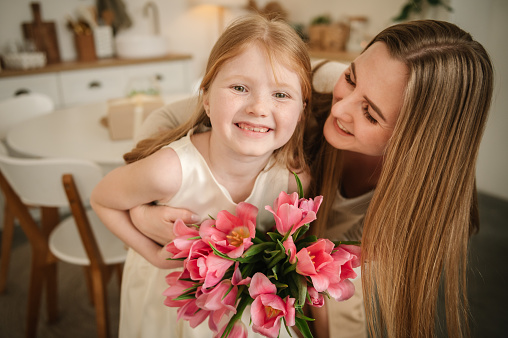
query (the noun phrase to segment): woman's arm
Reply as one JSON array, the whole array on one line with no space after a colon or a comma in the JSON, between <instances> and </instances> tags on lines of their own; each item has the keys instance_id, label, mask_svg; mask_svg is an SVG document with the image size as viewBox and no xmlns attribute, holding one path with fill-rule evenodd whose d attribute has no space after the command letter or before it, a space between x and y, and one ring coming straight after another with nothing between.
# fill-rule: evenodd
<instances>
[{"instance_id":1,"label":"woman's arm","mask_svg":"<svg viewBox=\"0 0 508 338\"><path fill-rule=\"evenodd\" d=\"M186 224L195 224L200 221L200 217L197 215L186 209L180 209L167 206L162 206L151 204L145 204L135 207L130 210L130 216L133 223L138 230L146 236L161 245L165 245L174 239L173 228L173 224L177 219L181 219Z\"/></svg>"},{"instance_id":2,"label":"woman's arm","mask_svg":"<svg viewBox=\"0 0 508 338\"><path fill-rule=\"evenodd\" d=\"M128 165L123 166L114 170L104 177L94 189L91 198L91 205L106 226L111 231L125 243L139 253L152 264L160 268L169 268L178 266L179 262L165 260L170 256L165 249L138 231L132 222L128 211L137 206L157 200L167 200L179 189L181 182L181 167L176 153L171 148L164 148L148 157Z\"/></svg>"}]
</instances>

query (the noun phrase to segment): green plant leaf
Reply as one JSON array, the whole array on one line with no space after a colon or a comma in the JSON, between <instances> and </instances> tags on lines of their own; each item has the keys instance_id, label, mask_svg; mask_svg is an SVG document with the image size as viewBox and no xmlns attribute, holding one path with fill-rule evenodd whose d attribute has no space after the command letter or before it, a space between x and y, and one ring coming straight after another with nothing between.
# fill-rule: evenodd
<instances>
[{"instance_id":1,"label":"green plant leaf","mask_svg":"<svg viewBox=\"0 0 508 338\"><path fill-rule=\"evenodd\" d=\"M293 173L296 180L297 185L297 189L299 197L300 198L304 198L304 194L303 187L300 180L298 176L294 171Z\"/></svg>"},{"instance_id":2,"label":"green plant leaf","mask_svg":"<svg viewBox=\"0 0 508 338\"><path fill-rule=\"evenodd\" d=\"M308 322L303 319L296 317L295 319L295 323L300 332L303 336L305 338L313 338L313 336L308 326Z\"/></svg>"},{"instance_id":3,"label":"green plant leaf","mask_svg":"<svg viewBox=\"0 0 508 338\"><path fill-rule=\"evenodd\" d=\"M253 256L265 251L266 250L271 250L275 249L275 243L271 242L264 242L262 243L253 245L247 250L246 250L242 256L242 258L245 258Z\"/></svg>"}]
</instances>

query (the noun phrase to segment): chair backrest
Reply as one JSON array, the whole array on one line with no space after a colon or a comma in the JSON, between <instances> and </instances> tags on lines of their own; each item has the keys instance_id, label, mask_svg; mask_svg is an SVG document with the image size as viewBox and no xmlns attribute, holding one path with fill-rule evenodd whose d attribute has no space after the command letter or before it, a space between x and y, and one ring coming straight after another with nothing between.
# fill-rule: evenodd
<instances>
[{"instance_id":1,"label":"chair backrest","mask_svg":"<svg viewBox=\"0 0 508 338\"><path fill-rule=\"evenodd\" d=\"M4 144L0 141L0 155L8 155L8 151Z\"/></svg>"},{"instance_id":2,"label":"chair backrest","mask_svg":"<svg viewBox=\"0 0 508 338\"><path fill-rule=\"evenodd\" d=\"M62 184L62 176L65 174L71 174L75 177L79 177L77 187L84 202L88 201L91 195L93 189L103 176L101 167L90 161L78 159L49 159L51 158L38 159L18 158L0 155L0 169L8 182L16 193L25 203L38 206L53 207L61 207L70 205Z\"/></svg>"},{"instance_id":3,"label":"chair backrest","mask_svg":"<svg viewBox=\"0 0 508 338\"><path fill-rule=\"evenodd\" d=\"M30 93L17 96L0 101L0 140L5 139L7 132L14 126L19 123L36 116L49 113L54 110L54 103L50 97L46 95L38 93Z\"/></svg>"}]
</instances>

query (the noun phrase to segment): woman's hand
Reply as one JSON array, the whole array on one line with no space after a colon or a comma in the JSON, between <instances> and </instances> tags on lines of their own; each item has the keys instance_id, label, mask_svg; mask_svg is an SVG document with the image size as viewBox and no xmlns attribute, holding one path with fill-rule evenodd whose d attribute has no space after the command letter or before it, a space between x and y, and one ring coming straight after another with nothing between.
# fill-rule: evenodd
<instances>
[{"instance_id":1,"label":"woman's hand","mask_svg":"<svg viewBox=\"0 0 508 338\"><path fill-rule=\"evenodd\" d=\"M145 204L130 209L130 216L133 223L140 232L154 241L163 246L174 239L173 228L174 222L178 219L182 219L185 224L196 224L200 219L198 216L186 209L180 209L167 206L161 206Z\"/></svg>"}]
</instances>

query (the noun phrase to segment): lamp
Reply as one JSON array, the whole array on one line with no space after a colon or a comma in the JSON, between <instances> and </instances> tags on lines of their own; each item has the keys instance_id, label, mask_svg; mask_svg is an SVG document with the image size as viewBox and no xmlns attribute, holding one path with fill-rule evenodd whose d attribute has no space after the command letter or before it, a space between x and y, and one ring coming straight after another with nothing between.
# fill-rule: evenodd
<instances>
[{"instance_id":1,"label":"lamp","mask_svg":"<svg viewBox=\"0 0 508 338\"><path fill-rule=\"evenodd\" d=\"M223 33L224 27L224 12L226 8L246 8L248 4L248 0L189 0L191 5L209 5L216 6L218 10L218 20L219 34Z\"/></svg>"}]
</instances>

